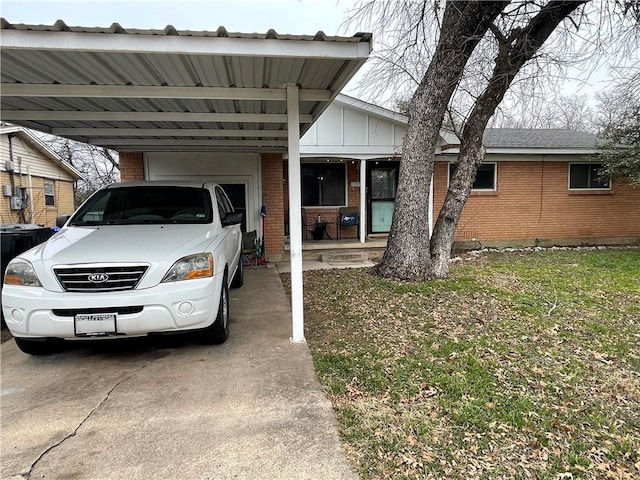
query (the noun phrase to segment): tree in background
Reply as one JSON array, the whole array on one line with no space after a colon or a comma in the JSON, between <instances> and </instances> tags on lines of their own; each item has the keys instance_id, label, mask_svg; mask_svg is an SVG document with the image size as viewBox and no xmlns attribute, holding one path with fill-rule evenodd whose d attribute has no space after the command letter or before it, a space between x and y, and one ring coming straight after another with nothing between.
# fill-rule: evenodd
<instances>
[{"instance_id":1,"label":"tree in background","mask_svg":"<svg viewBox=\"0 0 640 480\"><path fill-rule=\"evenodd\" d=\"M413 280L422 280L432 277L430 254L427 206L429 201L429 187L433 172L436 148L443 119L452 96L463 75L465 67L476 47L492 23L509 2L505 1L489 2L459 1L447 3L441 18L437 11L429 13L425 2L406 26L412 32L408 35L420 35L413 30L423 28L424 17L434 15L441 23L441 33L431 60L411 99L408 109L409 120L403 142L403 157L400 163L399 180L391 229L385 254L377 269L381 276ZM416 5L411 2L400 2L400 6L411 4L412 9ZM403 16L398 19L402 21L408 20Z\"/></svg>"},{"instance_id":2,"label":"tree in background","mask_svg":"<svg viewBox=\"0 0 640 480\"><path fill-rule=\"evenodd\" d=\"M498 45L493 71L483 92L475 99L475 103L464 124L460 138L460 148L457 162L449 183L447 193L436 222L430 244L432 257L431 276L442 279L448 275L450 257L456 228L464 206L470 194L477 171L484 159L485 153L482 143L483 133L489 121L521 68L534 57L556 28L586 1L566 0L568 1L550 1L541 7L530 10L530 4L523 4L515 19L510 19L506 25L491 24L491 31Z\"/></svg>"},{"instance_id":3,"label":"tree in background","mask_svg":"<svg viewBox=\"0 0 640 480\"><path fill-rule=\"evenodd\" d=\"M597 133L597 108L593 103L593 99L589 94L555 95L543 102L533 102L523 111L510 108L499 108L489 123L489 127L500 128L506 128L557 129L566 129L586 132Z\"/></svg>"},{"instance_id":4,"label":"tree in background","mask_svg":"<svg viewBox=\"0 0 640 480\"><path fill-rule=\"evenodd\" d=\"M383 43L376 48L373 65L362 88L379 98L389 89L396 95L417 85L408 107L409 121L404 141L394 216L387 249L377 271L381 276L410 280L421 280L446 277L455 228L474 181L476 172L484 157L481 135L498 106L510 91L526 99L544 96L544 87L566 76L567 68L582 62L592 67L602 49L602 41L615 37L610 33L622 31L616 23L617 18L637 20L637 2L601 2L584 7L585 1L532 1L491 2L492 7L501 9L498 13L487 11L487 3L477 2L447 1L443 13L440 2L379 1L361 1L352 14L382 33ZM461 153L432 237L429 242L427 207L437 138L447 112L452 126L456 128L461 139ZM470 36L458 23L449 21L457 15L472 21L476 28ZM575 31L595 34L591 42L576 40ZM451 41L453 35L462 45ZM624 44L624 35L616 38ZM484 7L475 12L474 6ZM567 118L567 123L577 119Z\"/></svg>"},{"instance_id":5,"label":"tree in background","mask_svg":"<svg viewBox=\"0 0 640 480\"><path fill-rule=\"evenodd\" d=\"M601 158L604 162L605 167L602 175L625 179L636 185L640 184L640 92L628 83L624 83L611 91L605 93L600 97L601 115L599 119L601 128L600 136L603 140Z\"/></svg>"},{"instance_id":6,"label":"tree in background","mask_svg":"<svg viewBox=\"0 0 640 480\"><path fill-rule=\"evenodd\" d=\"M44 134L40 132L34 132L39 138L61 158L79 171L84 176L82 180L77 181L74 191L74 201L76 208L97 190L102 187L120 180L118 157L117 152L101 147L74 141L65 138Z\"/></svg>"}]
</instances>

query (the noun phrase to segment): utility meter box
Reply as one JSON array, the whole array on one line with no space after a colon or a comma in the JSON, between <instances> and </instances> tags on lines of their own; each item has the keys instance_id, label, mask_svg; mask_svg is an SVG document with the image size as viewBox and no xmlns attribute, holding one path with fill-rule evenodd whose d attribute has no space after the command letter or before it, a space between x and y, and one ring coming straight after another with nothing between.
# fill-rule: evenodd
<instances>
[{"instance_id":1,"label":"utility meter box","mask_svg":"<svg viewBox=\"0 0 640 480\"><path fill-rule=\"evenodd\" d=\"M22 197L18 196L12 196L10 199L10 209L13 210L19 210L23 208L23 201Z\"/></svg>"}]
</instances>

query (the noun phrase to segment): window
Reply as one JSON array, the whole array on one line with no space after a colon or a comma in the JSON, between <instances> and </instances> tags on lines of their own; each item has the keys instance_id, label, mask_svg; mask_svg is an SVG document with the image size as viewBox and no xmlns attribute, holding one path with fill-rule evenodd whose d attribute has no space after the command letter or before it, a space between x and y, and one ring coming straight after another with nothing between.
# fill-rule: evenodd
<instances>
[{"instance_id":1,"label":"window","mask_svg":"<svg viewBox=\"0 0 640 480\"><path fill-rule=\"evenodd\" d=\"M569 166L569 189L611 189L611 183L609 178L601 178L600 173L603 168L603 163L571 163Z\"/></svg>"},{"instance_id":2,"label":"window","mask_svg":"<svg viewBox=\"0 0 640 480\"><path fill-rule=\"evenodd\" d=\"M381 199L395 199L397 186L397 167L385 168L376 168L371 169L371 198L376 200Z\"/></svg>"},{"instance_id":3,"label":"window","mask_svg":"<svg viewBox=\"0 0 640 480\"><path fill-rule=\"evenodd\" d=\"M324 163L320 164L306 163L301 165L301 177L302 199L303 206L342 206L346 205L345 198L346 165L343 163Z\"/></svg>"},{"instance_id":4,"label":"window","mask_svg":"<svg viewBox=\"0 0 640 480\"><path fill-rule=\"evenodd\" d=\"M129 225L152 224L200 224L211 223L213 219L211 196L206 188L200 188L172 186L143 186L141 187L117 187L100 190L81 206L72 218L72 225L80 226L87 225Z\"/></svg>"},{"instance_id":5,"label":"window","mask_svg":"<svg viewBox=\"0 0 640 480\"><path fill-rule=\"evenodd\" d=\"M497 163L482 163L477 172L475 180L472 187L472 190L487 191L495 191L497 183ZM456 168L456 164L450 163L449 166L449 181L450 181Z\"/></svg>"},{"instance_id":6,"label":"window","mask_svg":"<svg viewBox=\"0 0 640 480\"><path fill-rule=\"evenodd\" d=\"M233 213L234 211L226 195L222 189L216 186L215 192L219 211L220 219L224 220L228 212L229 213Z\"/></svg>"},{"instance_id":7,"label":"window","mask_svg":"<svg viewBox=\"0 0 640 480\"><path fill-rule=\"evenodd\" d=\"M55 186L54 181L45 179L43 182L44 186L45 204L47 206L55 206Z\"/></svg>"}]
</instances>

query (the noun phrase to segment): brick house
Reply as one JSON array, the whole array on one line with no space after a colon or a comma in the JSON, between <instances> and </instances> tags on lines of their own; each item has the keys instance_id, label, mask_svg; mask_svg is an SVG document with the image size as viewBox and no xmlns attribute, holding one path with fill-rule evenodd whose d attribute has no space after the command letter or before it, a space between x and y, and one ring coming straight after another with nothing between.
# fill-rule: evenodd
<instances>
[{"instance_id":1,"label":"brick house","mask_svg":"<svg viewBox=\"0 0 640 480\"><path fill-rule=\"evenodd\" d=\"M1 223L7 224L28 223L46 226L55 226L57 216L72 213L74 209L74 182L82 177L79 172L60 158L27 129L16 126L1 126L0 131L0 183L2 187L2 194L0 198L0 213Z\"/></svg>"},{"instance_id":2,"label":"brick house","mask_svg":"<svg viewBox=\"0 0 640 480\"><path fill-rule=\"evenodd\" d=\"M402 115L338 94L371 54L372 34L359 32L351 37L327 37L322 31L312 35L285 35L269 29L265 34L229 32L223 26L214 31L180 31L170 25L161 30L126 29L114 22L110 27L70 27L60 20L53 25L12 24L2 19L2 118L14 124L120 151L122 180L185 179L213 180L225 186L235 205L246 213L245 229L258 231L270 259L285 256L286 207L306 210L308 223L319 217L330 222L343 204L358 208L360 219L359 231L344 232L357 238L356 247L367 243L374 235L384 235L389 228L397 178L397 167L406 120ZM621 185L603 186L594 181L593 148L544 145L512 150L498 145L486 162L496 161L494 170L480 172L478 188L465 212L457 237L485 241L533 242L537 238L567 238L575 242L605 234L616 242L640 237L638 217L639 192ZM293 342L303 341L302 243L298 211L289 214ZM443 132L437 150L439 157L432 204L423 206L431 213L441 200L450 162L455 157L456 139ZM497 202L488 208L482 206L489 201ZM260 217L264 205L267 217Z\"/></svg>"},{"instance_id":3,"label":"brick house","mask_svg":"<svg viewBox=\"0 0 640 480\"><path fill-rule=\"evenodd\" d=\"M624 181L603 181L598 178L598 171L602 164L598 162L595 134L558 129L487 129L482 140L486 149L486 159L478 174L476 186L463 211L456 234L456 240L473 245L538 245L623 244L640 242L640 188L635 188ZM436 212L444 202L450 169L457 156L457 146L444 149L437 163L434 178L434 203Z\"/></svg>"},{"instance_id":4,"label":"brick house","mask_svg":"<svg viewBox=\"0 0 640 480\"><path fill-rule=\"evenodd\" d=\"M588 243L637 243L640 239L640 190L622 182L600 182L597 177L598 164L595 135L567 130L489 129L485 134L486 160L478 174L473 192L463 212L456 235L456 241L472 246L487 245L566 245ZM318 217L327 222L327 232L334 240L337 232L335 221L341 206L351 206L359 211L361 221L360 232L355 226L342 229L343 238L364 243L370 238L388 233L391 223L402 139L408 119L401 114L340 94L303 136L300 143L302 196L307 226L303 235L309 248L314 248L308 232ZM257 230L265 240L267 256L272 259L286 257L286 243L288 193L287 160L281 153L251 154L234 154L149 152L121 154L122 180L181 178L185 179L210 178L223 184L236 204L246 213L246 229ZM446 193L449 173L457 158L458 139L443 131L437 152L431 210L436 216ZM268 212L262 223L259 213L263 204Z\"/></svg>"}]
</instances>

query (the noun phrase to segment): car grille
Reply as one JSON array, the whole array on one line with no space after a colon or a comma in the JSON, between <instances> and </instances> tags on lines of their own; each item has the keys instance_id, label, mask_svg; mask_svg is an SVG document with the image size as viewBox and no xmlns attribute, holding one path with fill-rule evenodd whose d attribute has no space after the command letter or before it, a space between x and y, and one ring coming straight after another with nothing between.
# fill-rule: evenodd
<instances>
[{"instance_id":1,"label":"car grille","mask_svg":"<svg viewBox=\"0 0 640 480\"><path fill-rule=\"evenodd\" d=\"M113 307L95 308L73 309L53 309L52 311L54 315L62 317L73 317L82 314L91 314L114 313L121 315L135 314L143 311L144 307L142 306L127 306L125 307Z\"/></svg>"},{"instance_id":2,"label":"car grille","mask_svg":"<svg viewBox=\"0 0 640 480\"><path fill-rule=\"evenodd\" d=\"M78 266L60 267L54 268L54 272L64 291L71 292L110 292L131 290L135 289L148 268L148 265L129 265L107 266L102 265L98 266Z\"/></svg>"}]
</instances>

